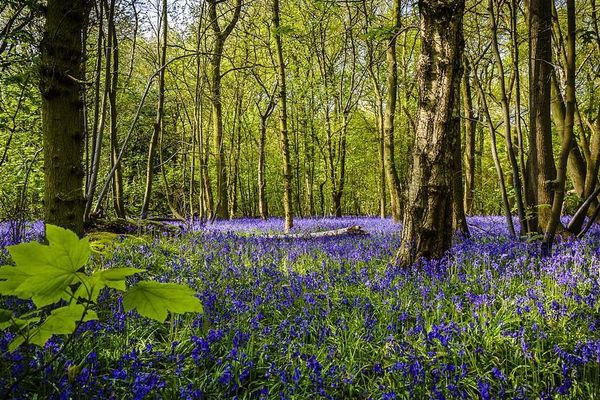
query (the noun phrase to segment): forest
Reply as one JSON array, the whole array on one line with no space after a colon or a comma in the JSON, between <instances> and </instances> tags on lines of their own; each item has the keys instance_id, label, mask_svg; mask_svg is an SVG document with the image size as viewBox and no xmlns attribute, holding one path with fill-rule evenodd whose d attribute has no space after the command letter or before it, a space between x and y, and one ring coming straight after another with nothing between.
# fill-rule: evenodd
<instances>
[{"instance_id":1,"label":"forest","mask_svg":"<svg viewBox=\"0 0 600 400\"><path fill-rule=\"evenodd\" d=\"M0 398L113 399L129 398L236 399L594 399L600 396L600 224L600 6L589 0L0 0Z\"/></svg>"}]
</instances>

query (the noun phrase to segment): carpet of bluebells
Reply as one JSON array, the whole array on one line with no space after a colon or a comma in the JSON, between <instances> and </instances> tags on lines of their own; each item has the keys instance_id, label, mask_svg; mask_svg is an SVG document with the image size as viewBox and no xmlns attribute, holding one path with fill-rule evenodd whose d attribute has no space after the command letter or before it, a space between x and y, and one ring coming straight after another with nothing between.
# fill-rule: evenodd
<instances>
[{"instance_id":1,"label":"carpet of bluebells","mask_svg":"<svg viewBox=\"0 0 600 400\"><path fill-rule=\"evenodd\" d=\"M105 291L100 299L100 320L81 324L74 340L61 352L64 338L53 337L43 349L25 347L10 355L6 348L14 334L0 331L0 389L60 352L55 362L39 373L26 376L12 394L15 398L180 399L460 399L600 399L600 229L595 228L582 240L561 238L552 257L540 259L539 244L510 240L501 217L476 217L468 219L473 237L459 241L445 259L403 270L390 261L399 245L399 226L388 220L348 217L340 219L298 219L294 231L318 231L360 224L370 235L286 240L265 237L281 229L282 221L233 220L205 226L198 223L176 237L122 238L109 254L95 258L95 265L147 268L144 278L187 283L195 289L204 306L204 315L182 315L161 324L124 312L118 291ZM9 261L4 247L11 244L8 224L0 225L0 265ZM11 298L0 300L0 306L27 309L30 305ZM40 234L38 223L28 231L28 240Z\"/></svg>"}]
</instances>

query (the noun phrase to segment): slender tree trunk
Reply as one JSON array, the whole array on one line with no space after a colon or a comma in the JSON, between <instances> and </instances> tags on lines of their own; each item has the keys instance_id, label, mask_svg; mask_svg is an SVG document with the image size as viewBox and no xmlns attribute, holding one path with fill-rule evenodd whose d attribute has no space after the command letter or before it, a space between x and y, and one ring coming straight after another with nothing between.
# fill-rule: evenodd
<instances>
[{"instance_id":1,"label":"slender tree trunk","mask_svg":"<svg viewBox=\"0 0 600 400\"><path fill-rule=\"evenodd\" d=\"M279 0L273 0L272 7L272 16L276 49L279 89L278 93L280 138L281 144L281 153L283 161L282 169L284 185L283 196L284 220L284 230L286 233L292 228L293 224L292 193L292 174L290 160L290 156L287 121L287 104L286 79L282 40L280 26L280 17Z\"/></svg>"},{"instance_id":2,"label":"slender tree trunk","mask_svg":"<svg viewBox=\"0 0 600 400\"><path fill-rule=\"evenodd\" d=\"M419 0L421 44L421 52L418 69L419 95L418 123L413 153L413 158L406 210L403 221L402 240L398 256L401 265L407 266L422 258L441 258L452 244L453 178L457 163L454 159L457 153L453 147L461 142L455 138L460 134L460 117L457 106L462 72L462 58L464 46L462 23L465 5L464 0Z\"/></svg>"},{"instance_id":3,"label":"slender tree trunk","mask_svg":"<svg viewBox=\"0 0 600 400\"><path fill-rule=\"evenodd\" d=\"M492 156L497 174L502 199L503 209L506 219L508 230L512 237L516 237L512 216L510 203L507 192L506 187L503 169L498 156L497 145L496 128L492 120L484 91L481 83L476 73L474 75L474 79L480 93L480 97L482 102L482 106L490 132L491 142L491 148Z\"/></svg>"},{"instance_id":4,"label":"slender tree trunk","mask_svg":"<svg viewBox=\"0 0 600 400\"><path fill-rule=\"evenodd\" d=\"M519 9L518 0L512 0L509 4L510 10L510 30L512 46L512 64L515 83L514 89L515 93L515 123L517 135L517 142L519 161L519 172L522 179L521 188L523 207L526 214L529 209L529 205L527 196L528 178L525 160L525 148L522 129L521 106L521 90L519 62L519 47L517 17ZM532 227L530 219L526 217L526 232L532 232Z\"/></svg>"},{"instance_id":5,"label":"slender tree trunk","mask_svg":"<svg viewBox=\"0 0 600 400\"><path fill-rule=\"evenodd\" d=\"M400 204L401 194L400 183L395 162L394 137L394 120L396 107L398 79L396 50L397 36L400 30L400 19L401 15L400 0L394 0L394 26L389 40L387 45L386 56L388 69L387 84L387 94L385 115L384 122L384 162L387 184L390 194L390 202L392 217L397 223L401 218L401 208Z\"/></svg>"},{"instance_id":6,"label":"slender tree trunk","mask_svg":"<svg viewBox=\"0 0 600 400\"><path fill-rule=\"evenodd\" d=\"M488 5L488 9L491 17L492 43L492 47L498 69L504 125L504 133L506 144L506 149L510 163L515 197L520 224L520 235L528 234L528 228L523 199L521 178L519 170L519 165L515 153L512 140L512 127L510 111L510 106L507 93L505 77L505 71L498 43L498 29L497 25L501 9L495 10L494 4L494 0L489 0Z\"/></svg>"},{"instance_id":7,"label":"slender tree trunk","mask_svg":"<svg viewBox=\"0 0 600 400\"><path fill-rule=\"evenodd\" d=\"M83 235L84 206L83 187L84 172L83 167L84 122L82 117L81 76L83 60L83 46L82 39L89 2L82 0L47 0L46 19L41 47L40 90L42 98L42 122L44 153L44 179L45 185L44 198L45 222L70 229L79 235Z\"/></svg>"},{"instance_id":8,"label":"slender tree trunk","mask_svg":"<svg viewBox=\"0 0 600 400\"><path fill-rule=\"evenodd\" d=\"M152 135L150 140L146 170L146 183L141 213L142 218L146 219L151 199L155 165L156 161L156 149L163 125L165 86L165 68L161 68L159 75L159 92L156 117ZM162 38L159 56L159 66L162 67L166 64L166 56L168 32L167 0L162 0L162 11L161 15L162 27Z\"/></svg>"},{"instance_id":9,"label":"slender tree trunk","mask_svg":"<svg viewBox=\"0 0 600 400\"><path fill-rule=\"evenodd\" d=\"M258 167L258 205L260 216L263 220L268 220L268 207L266 195L265 161L266 157L265 151L267 124L268 115L261 115L260 122L259 150Z\"/></svg>"},{"instance_id":10,"label":"slender tree trunk","mask_svg":"<svg viewBox=\"0 0 600 400\"><path fill-rule=\"evenodd\" d=\"M222 30L219 24L219 17L217 12L218 0L208 0L208 7L210 23L214 37L214 41L211 53L211 92L213 135L216 158L217 182L216 181L217 199L216 208L213 213L216 218L229 219L229 214L227 184L227 175L226 154L224 145L223 130L223 116L221 96L221 83L222 79L221 70L221 64L225 42L238 21L241 10L241 0L236 0L232 18L226 28Z\"/></svg>"},{"instance_id":11,"label":"slender tree trunk","mask_svg":"<svg viewBox=\"0 0 600 400\"><path fill-rule=\"evenodd\" d=\"M98 133L98 129L100 116L100 84L101 80L104 37L103 32L104 13L103 2L100 0L95 8L95 12L98 20L98 34L96 50L96 62L94 70L94 91L93 106L94 110L93 114L92 133L91 139L88 143L92 146L89 152L86 145L86 179L85 192L87 198L87 194L90 190L90 180L92 175L93 161L89 159L90 154L93 159Z\"/></svg>"},{"instance_id":12,"label":"slender tree trunk","mask_svg":"<svg viewBox=\"0 0 600 400\"><path fill-rule=\"evenodd\" d=\"M462 148L461 139L460 124L453 129L458 129L458 133L454 137L455 143L453 143L452 147L455 153L454 156L454 160L455 164L453 170L453 174L452 199L453 203L452 208L452 217L453 232L458 232L463 237L469 237L469 232L464 205L464 191L462 167L462 159L461 154ZM460 101L457 99L453 105L456 109L455 113L460 121ZM460 91L460 86L458 86L456 91Z\"/></svg>"},{"instance_id":13,"label":"slender tree trunk","mask_svg":"<svg viewBox=\"0 0 600 400\"><path fill-rule=\"evenodd\" d=\"M476 134L477 118L472 102L472 98L470 70L470 66L468 60L464 59L464 68L462 90L462 98L465 122L465 150L464 154L465 176L464 199L464 209L467 214L472 214L473 201L475 190L475 138Z\"/></svg>"},{"instance_id":14,"label":"slender tree trunk","mask_svg":"<svg viewBox=\"0 0 600 400\"><path fill-rule=\"evenodd\" d=\"M575 93L575 61L576 57L575 50L576 29L575 14L575 0L567 0L567 42L566 85L565 102L566 107L565 120L563 126L564 131L562 137L561 151L557 171L557 178L554 189L551 215L544 235L544 239L542 243L542 255L549 255L557 228L560 223L560 219L565 192L565 187L567 171L567 163L574 138Z\"/></svg>"},{"instance_id":15,"label":"slender tree trunk","mask_svg":"<svg viewBox=\"0 0 600 400\"><path fill-rule=\"evenodd\" d=\"M529 58L529 108L530 112L529 135L528 174L528 186L527 190L528 204L534 208L532 215L532 227L539 232L544 232L550 219L551 207L553 196L552 183L557 175L553 157L550 111L552 63L552 0L529 0Z\"/></svg>"},{"instance_id":16,"label":"slender tree trunk","mask_svg":"<svg viewBox=\"0 0 600 400\"><path fill-rule=\"evenodd\" d=\"M116 0L111 0L109 8L108 34L111 38L112 47L111 51L112 57L112 69L108 97L110 105L110 133L111 155L111 168L115 166L118 156L118 148L119 150L117 127L117 94L119 78L119 54L118 39L115 26L115 6ZM125 210L123 200L123 184L121 163L116 165L115 173L113 177L113 203L116 214L119 218L125 218Z\"/></svg>"}]
</instances>

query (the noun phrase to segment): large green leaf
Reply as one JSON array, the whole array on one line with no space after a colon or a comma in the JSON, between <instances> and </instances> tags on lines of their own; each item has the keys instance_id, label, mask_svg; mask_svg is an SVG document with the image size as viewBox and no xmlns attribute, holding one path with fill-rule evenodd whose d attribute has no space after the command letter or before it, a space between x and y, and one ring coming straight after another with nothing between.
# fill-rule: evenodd
<instances>
[{"instance_id":1,"label":"large green leaf","mask_svg":"<svg viewBox=\"0 0 600 400\"><path fill-rule=\"evenodd\" d=\"M106 286L119 290L124 291L125 289L125 278L132 275L146 271L143 269L128 267L124 268L113 268L99 271L94 274L98 274Z\"/></svg>"},{"instance_id":2,"label":"large green leaf","mask_svg":"<svg viewBox=\"0 0 600 400\"><path fill-rule=\"evenodd\" d=\"M23 298L31 297L36 306L40 307L54 303L64 297L64 291L76 278L76 272L87 263L90 255L90 246L87 239L79 239L76 234L68 230L52 225L46 225L46 235L49 245L45 245L35 242L24 243L8 247L8 251L16 265L11 272L3 269L0 273L0 278L8 279L4 282L0 282L5 287L0 287L0 293L6 294L12 288L14 294ZM14 287L20 278L21 282L18 286Z\"/></svg>"},{"instance_id":3,"label":"large green leaf","mask_svg":"<svg viewBox=\"0 0 600 400\"><path fill-rule=\"evenodd\" d=\"M127 277L145 271L142 269L128 267L126 268L114 268L96 271L91 276L79 273L77 275L77 280L82 283L75 294L75 298L83 298L96 301L101 290L106 287L110 287L124 292L126 288L125 278Z\"/></svg>"},{"instance_id":4,"label":"large green leaf","mask_svg":"<svg viewBox=\"0 0 600 400\"><path fill-rule=\"evenodd\" d=\"M30 275L24 272L22 268L7 265L0 267L0 294L5 295L17 295L16 290ZM29 296L24 297L29 299Z\"/></svg>"},{"instance_id":5,"label":"large green leaf","mask_svg":"<svg viewBox=\"0 0 600 400\"><path fill-rule=\"evenodd\" d=\"M141 281L126 292L123 298L123 304L126 312L135 308L140 315L162 322L166 320L168 312L178 313L193 312L203 312L202 304L199 299L195 297L195 293L189 286L172 283L162 283L150 281Z\"/></svg>"},{"instance_id":6,"label":"large green leaf","mask_svg":"<svg viewBox=\"0 0 600 400\"><path fill-rule=\"evenodd\" d=\"M52 335L63 334L71 334L75 331L77 322L97 319L96 313L88 310L84 316L85 308L82 304L72 304L67 306L61 307L52 311L50 315L46 319L34 332L28 341L31 343L40 346L44 345Z\"/></svg>"},{"instance_id":7,"label":"large green leaf","mask_svg":"<svg viewBox=\"0 0 600 400\"><path fill-rule=\"evenodd\" d=\"M12 311L4 309L0 309L0 324L3 323L10 321L13 317L13 315Z\"/></svg>"}]
</instances>

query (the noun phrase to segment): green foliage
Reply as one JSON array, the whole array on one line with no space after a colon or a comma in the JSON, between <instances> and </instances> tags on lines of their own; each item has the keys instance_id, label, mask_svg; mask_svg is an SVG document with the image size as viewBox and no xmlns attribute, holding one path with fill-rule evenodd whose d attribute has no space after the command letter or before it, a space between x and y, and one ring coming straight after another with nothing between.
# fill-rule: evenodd
<instances>
[{"instance_id":1,"label":"green foliage","mask_svg":"<svg viewBox=\"0 0 600 400\"><path fill-rule=\"evenodd\" d=\"M123 298L123 304L126 310L136 309L140 315L163 322L166 318L168 312L178 313L182 313L190 311L203 312L202 306L198 298L194 297L194 291L187 286L173 283L163 283L148 281L142 281L127 291Z\"/></svg>"},{"instance_id":2,"label":"green foliage","mask_svg":"<svg viewBox=\"0 0 600 400\"><path fill-rule=\"evenodd\" d=\"M80 239L74 232L52 225L46 225L47 246L36 242L23 243L7 248L15 264L0 267L0 296L14 296L26 300L32 300L35 306L33 310L17 317L9 310L0 309L0 329L11 329L19 333L9 346L11 352L25 343L43 346L54 335L72 335L79 323L97 319L96 302L102 290L109 288L124 292L124 303L127 310L136 310L142 315L160 322L164 321L168 313L202 312L202 306L192 289L184 285L142 281L127 291L126 278L140 273L146 270L130 267L92 270L89 274L84 268L88 263L92 250L88 238Z\"/></svg>"}]
</instances>

